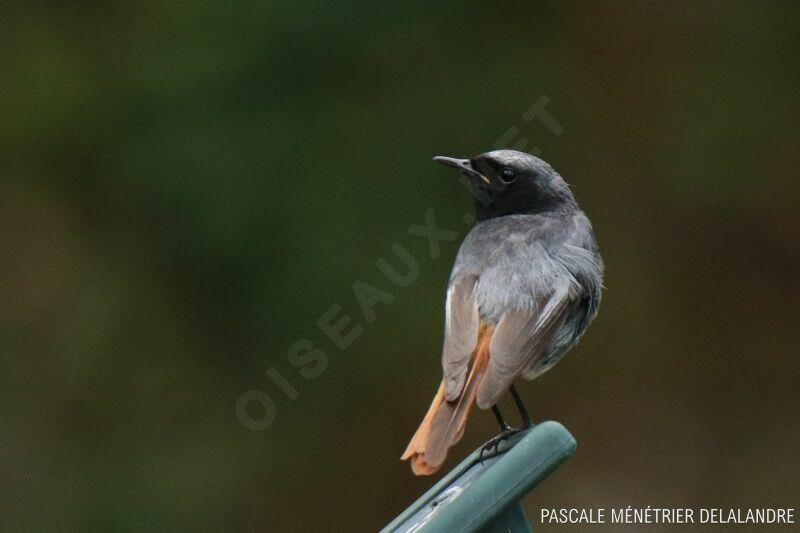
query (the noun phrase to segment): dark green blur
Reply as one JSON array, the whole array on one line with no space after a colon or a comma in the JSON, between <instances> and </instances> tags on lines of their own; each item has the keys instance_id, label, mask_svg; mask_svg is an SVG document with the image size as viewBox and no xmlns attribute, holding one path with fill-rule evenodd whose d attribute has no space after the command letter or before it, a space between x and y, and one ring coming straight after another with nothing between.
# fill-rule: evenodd
<instances>
[{"instance_id":1,"label":"dark green blur","mask_svg":"<svg viewBox=\"0 0 800 533\"><path fill-rule=\"evenodd\" d=\"M103 4L5 2L0 23L0 423L0 530L16 531L373 531L389 521L434 481L414 477L399 457L427 407L439 381L444 287L472 202L454 173L430 161L433 155L467 156L488 150L513 126L511 143L527 141L569 181L594 225L607 267L606 289L597 319L580 345L547 375L520 388L536 418L560 420L578 439L578 453L525 501L535 525L540 507L791 507L800 493L798 316L800 256L798 94L799 8L788 2L662 2L438 4L163 2ZM254 389L275 401L275 421L264 431L247 430L236 416L237 398ZM341 351L315 323L335 303L364 333ZM401 244L419 263L419 277L406 288L393 285L374 264L380 257L401 268L391 245ZM445 468L496 432L491 414L476 411ZM439 227L459 233L432 259L426 239L407 233L431 208ZM327 355L327 366L317 378L290 363L289 348L304 338ZM365 281L387 293L368 323L350 287ZM562 134L522 114L543 95ZM293 400L266 374L271 367L290 384Z\"/></svg>"}]
</instances>

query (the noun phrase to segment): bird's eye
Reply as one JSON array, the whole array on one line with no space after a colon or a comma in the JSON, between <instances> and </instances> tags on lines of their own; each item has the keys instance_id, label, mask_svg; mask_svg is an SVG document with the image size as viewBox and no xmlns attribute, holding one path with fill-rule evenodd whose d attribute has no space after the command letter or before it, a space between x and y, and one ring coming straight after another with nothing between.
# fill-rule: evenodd
<instances>
[{"instance_id":1,"label":"bird's eye","mask_svg":"<svg viewBox=\"0 0 800 533\"><path fill-rule=\"evenodd\" d=\"M510 183L514 181L516 177L515 173L511 168L505 168L501 171L500 176L501 180L505 183Z\"/></svg>"}]
</instances>

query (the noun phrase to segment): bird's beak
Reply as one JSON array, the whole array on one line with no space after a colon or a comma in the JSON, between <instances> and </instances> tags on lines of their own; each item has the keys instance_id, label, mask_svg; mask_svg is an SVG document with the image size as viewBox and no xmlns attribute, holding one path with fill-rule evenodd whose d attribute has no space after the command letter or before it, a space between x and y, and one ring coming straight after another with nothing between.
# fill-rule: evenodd
<instances>
[{"instance_id":1,"label":"bird's beak","mask_svg":"<svg viewBox=\"0 0 800 533\"><path fill-rule=\"evenodd\" d=\"M443 156L435 156L433 160L446 165L457 169L464 174L470 177L480 179L488 185L492 185L490 179L486 176L474 169L469 159L459 159Z\"/></svg>"}]
</instances>

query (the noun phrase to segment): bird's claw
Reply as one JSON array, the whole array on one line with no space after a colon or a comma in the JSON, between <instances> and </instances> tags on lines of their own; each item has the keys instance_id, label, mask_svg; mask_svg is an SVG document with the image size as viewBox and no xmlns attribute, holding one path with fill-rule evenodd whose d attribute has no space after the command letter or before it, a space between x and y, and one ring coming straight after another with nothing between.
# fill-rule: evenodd
<instances>
[{"instance_id":1,"label":"bird's claw","mask_svg":"<svg viewBox=\"0 0 800 533\"><path fill-rule=\"evenodd\" d=\"M501 433L487 441L481 449L479 456L479 461L482 461L485 452L489 452L493 450L495 453L498 452L498 447L500 443L510 438L514 435L527 428L512 428L508 427L503 429Z\"/></svg>"}]
</instances>

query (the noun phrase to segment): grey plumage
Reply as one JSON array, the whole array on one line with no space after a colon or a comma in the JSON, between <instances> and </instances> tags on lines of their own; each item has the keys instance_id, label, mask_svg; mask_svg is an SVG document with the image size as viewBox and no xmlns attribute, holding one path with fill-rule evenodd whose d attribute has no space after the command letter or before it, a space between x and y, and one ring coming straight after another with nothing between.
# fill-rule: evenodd
<instances>
[{"instance_id":1,"label":"grey plumage","mask_svg":"<svg viewBox=\"0 0 800 533\"><path fill-rule=\"evenodd\" d=\"M474 193L477 222L460 247L451 275L447 293L444 346L442 355L443 381L428 413L403 454L404 459L410 459L415 474L429 474L436 471L444 460L448 448L460 438L472 404L485 409L493 406L518 376L533 379L551 368L580 338L596 314L600 302L603 266L589 220L579 207L566 182L545 162L531 155L509 150L499 150L480 155L470 160L439 157L434 159L458 169L469 177Z\"/></svg>"},{"instance_id":2,"label":"grey plumage","mask_svg":"<svg viewBox=\"0 0 800 533\"><path fill-rule=\"evenodd\" d=\"M496 327L490 347L491 356L487 373L478 392L477 403L482 409L491 406L520 373L531 380L549 369L578 341L595 315L600 302L603 266L589 220L579 208L567 184L547 163L533 156L511 151L498 151L487 154L508 164L523 161L546 179L540 186L546 185L559 192L563 200L540 212L506 215L479 221L461 245L450 277L445 334L445 347L449 345L451 336L465 335L459 330L460 320L450 320L453 309L460 309L474 301L480 320ZM442 356L447 400L457 397L468 369L468 357L454 357L446 348ZM465 278L476 279L474 298L461 290Z\"/></svg>"}]
</instances>

